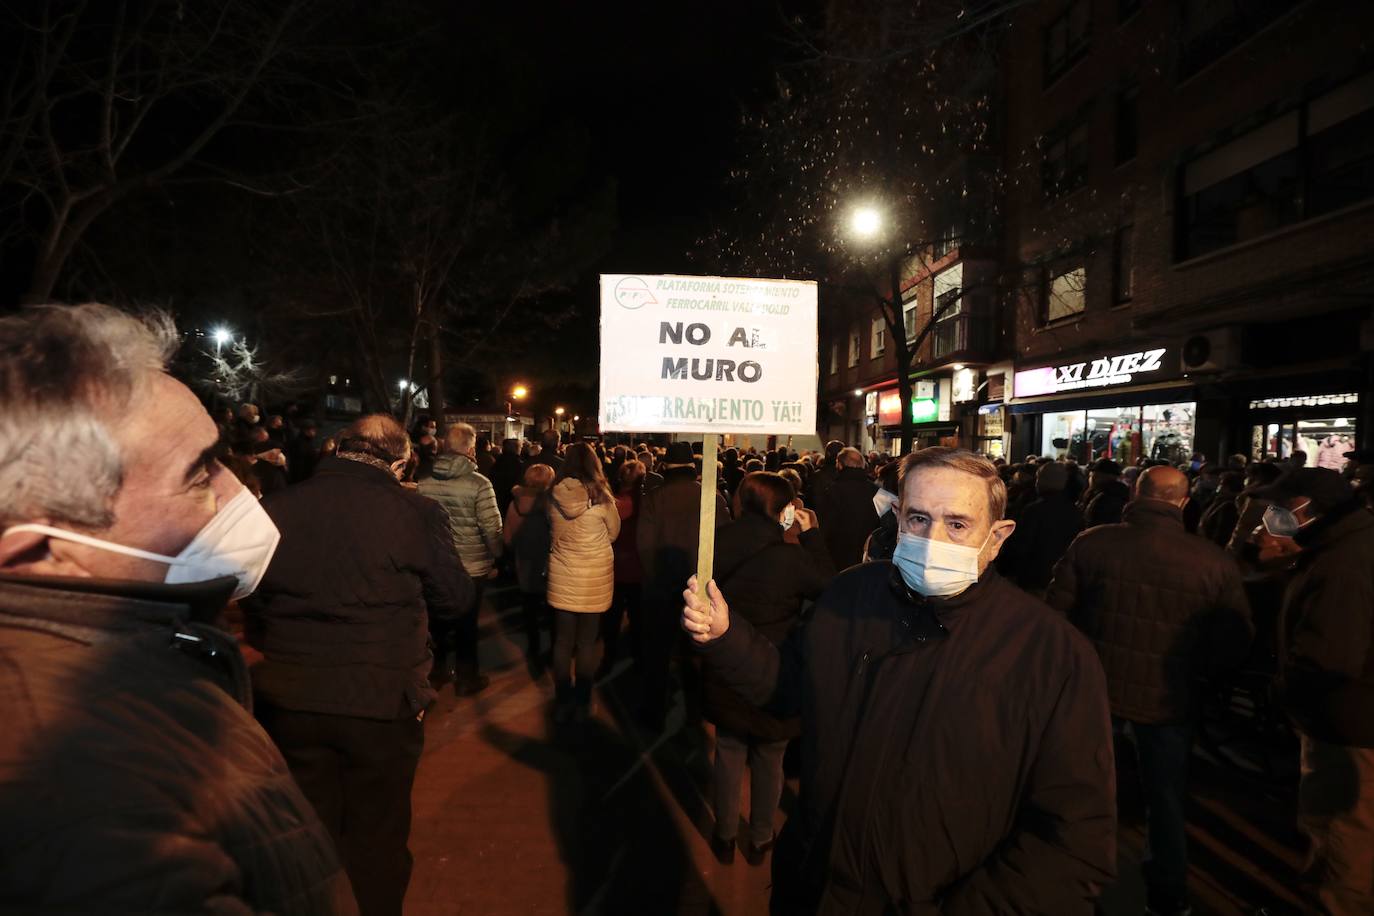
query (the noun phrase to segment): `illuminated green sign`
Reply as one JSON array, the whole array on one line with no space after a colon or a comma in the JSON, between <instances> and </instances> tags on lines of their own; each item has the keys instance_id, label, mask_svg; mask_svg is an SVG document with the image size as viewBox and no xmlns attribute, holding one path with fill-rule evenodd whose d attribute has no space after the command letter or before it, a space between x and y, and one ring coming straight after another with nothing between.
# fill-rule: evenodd
<instances>
[{"instance_id":1,"label":"illuminated green sign","mask_svg":"<svg viewBox=\"0 0 1374 916\"><path fill-rule=\"evenodd\" d=\"M911 405L912 418L913 422L923 422L936 419L938 414L938 404L936 399L932 398L917 399L913 398Z\"/></svg>"}]
</instances>

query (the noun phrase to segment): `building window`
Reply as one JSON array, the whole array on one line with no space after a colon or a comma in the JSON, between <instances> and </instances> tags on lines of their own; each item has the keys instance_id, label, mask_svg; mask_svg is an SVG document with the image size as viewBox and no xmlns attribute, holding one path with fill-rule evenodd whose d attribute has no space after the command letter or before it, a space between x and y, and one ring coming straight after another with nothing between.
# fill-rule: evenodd
<instances>
[{"instance_id":1,"label":"building window","mask_svg":"<svg viewBox=\"0 0 1374 916\"><path fill-rule=\"evenodd\" d=\"M1083 185L1086 179L1088 155L1088 124L1086 110L1046 135L1043 141L1042 180L1042 191L1046 198L1057 197Z\"/></svg>"},{"instance_id":2,"label":"building window","mask_svg":"<svg viewBox=\"0 0 1374 916\"><path fill-rule=\"evenodd\" d=\"M1289 0L1184 0L1182 7L1182 43L1179 59L1179 79L1187 79L1297 6Z\"/></svg>"},{"instance_id":3,"label":"building window","mask_svg":"<svg viewBox=\"0 0 1374 916\"><path fill-rule=\"evenodd\" d=\"M1044 322L1049 324L1082 314L1085 310L1086 271L1082 263L1074 265L1065 265L1049 271L1044 288Z\"/></svg>"},{"instance_id":4,"label":"building window","mask_svg":"<svg viewBox=\"0 0 1374 916\"><path fill-rule=\"evenodd\" d=\"M838 343L832 341L830 352L830 367L829 371L831 375L837 374L839 366L838 359Z\"/></svg>"},{"instance_id":5,"label":"building window","mask_svg":"<svg viewBox=\"0 0 1374 916\"><path fill-rule=\"evenodd\" d=\"M1180 171L1179 229L1175 254L1181 259L1195 257L1267 234L1283 226L1328 213L1374 197L1374 71L1333 89L1184 163Z\"/></svg>"},{"instance_id":6,"label":"building window","mask_svg":"<svg viewBox=\"0 0 1374 916\"><path fill-rule=\"evenodd\" d=\"M1138 113L1139 87L1133 84L1122 88L1117 94L1115 102L1115 161L1118 166L1136 157L1138 146L1139 118Z\"/></svg>"},{"instance_id":7,"label":"building window","mask_svg":"<svg viewBox=\"0 0 1374 916\"><path fill-rule=\"evenodd\" d=\"M1089 46L1090 28L1089 3L1085 0L1072 0L1063 10L1060 15L1046 26L1043 36L1044 85L1048 86L1086 55Z\"/></svg>"},{"instance_id":8,"label":"building window","mask_svg":"<svg viewBox=\"0 0 1374 916\"><path fill-rule=\"evenodd\" d=\"M917 333L917 290L914 286L903 294L903 314L904 332L908 341L914 339Z\"/></svg>"},{"instance_id":9,"label":"building window","mask_svg":"<svg viewBox=\"0 0 1374 916\"><path fill-rule=\"evenodd\" d=\"M851 332L849 339L848 368L853 368L858 364L860 352L860 334L857 332Z\"/></svg>"},{"instance_id":10,"label":"building window","mask_svg":"<svg viewBox=\"0 0 1374 916\"><path fill-rule=\"evenodd\" d=\"M1118 229L1115 234L1113 248L1113 299L1115 304L1129 303L1133 299L1134 276L1134 250L1133 225L1127 225Z\"/></svg>"},{"instance_id":11,"label":"building window","mask_svg":"<svg viewBox=\"0 0 1374 916\"><path fill-rule=\"evenodd\" d=\"M872 320L871 327L870 358L877 358L883 355L885 349L886 327L885 319L879 317Z\"/></svg>"}]
</instances>

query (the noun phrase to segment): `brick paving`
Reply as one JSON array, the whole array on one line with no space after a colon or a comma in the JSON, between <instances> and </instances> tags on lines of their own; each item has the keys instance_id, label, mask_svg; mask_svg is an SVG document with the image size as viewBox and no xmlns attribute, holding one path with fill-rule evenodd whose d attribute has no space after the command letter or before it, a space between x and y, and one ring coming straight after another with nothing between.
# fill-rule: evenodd
<instances>
[{"instance_id":1,"label":"brick paving","mask_svg":"<svg viewBox=\"0 0 1374 916\"><path fill-rule=\"evenodd\" d=\"M524 665L514 592L491 588L482 623L482 662L493 683L480 697L457 699L448 687L427 719L426 744L414 791L411 843L416 863L404 910L408 916L501 916L508 914L664 914L741 916L767 913L769 866L749 867L740 856L729 868L716 863L707 846L712 823L708 803L710 727L684 727L680 706L670 717L668 738L653 737L632 724L633 667L625 663L598 689L595 716L586 725L554 727L547 717L553 689L547 675L533 682ZM1261 904L1275 915L1296 911L1292 891L1298 856L1290 802L1201 759L1195 762L1190 827L1195 913L1249 916ZM1106 914L1139 914L1144 910L1139 860L1144 838L1130 771L1123 773L1121 880L1103 896ZM784 810L796 793L791 781L784 795Z\"/></svg>"}]
</instances>

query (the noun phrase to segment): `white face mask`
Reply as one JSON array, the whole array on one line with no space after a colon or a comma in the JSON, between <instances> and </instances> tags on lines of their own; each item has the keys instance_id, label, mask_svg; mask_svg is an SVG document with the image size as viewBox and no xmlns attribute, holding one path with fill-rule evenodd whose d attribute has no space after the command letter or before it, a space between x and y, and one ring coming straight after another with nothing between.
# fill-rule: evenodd
<instances>
[{"instance_id":1,"label":"white face mask","mask_svg":"<svg viewBox=\"0 0 1374 916\"><path fill-rule=\"evenodd\" d=\"M201 582L228 575L234 575L239 581L231 597L238 599L245 597L256 589L267 569L280 540L280 533L271 519L250 491L243 488L223 506L175 558L44 525L22 524L6 529L5 533L29 531L115 553L166 564L169 568L164 580L168 585Z\"/></svg>"},{"instance_id":2,"label":"white face mask","mask_svg":"<svg viewBox=\"0 0 1374 916\"><path fill-rule=\"evenodd\" d=\"M795 506L789 503L783 511L780 523L781 528L785 531L790 529L795 521L796 513Z\"/></svg>"},{"instance_id":3,"label":"white face mask","mask_svg":"<svg viewBox=\"0 0 1374 916\"><path fill-rule=\"evenodd\" d=\"M893 560L907 585L914 591L928 597L948 597L961 593L976 582L979 576L979 558L991 535L990 530L982 545L975 547L934 540L905 532L900 533Z\"/></svg>"},{"instance_id":4,"label":"white face mask","mask_svg":"<svg viewBox=\"0 0 1374 916\"><path fill-rule=\"evenodd\" d=\"M877 514L880 518L894 506L899 501L896 495L885 489L880 489L873 495L873 503Z\"/></svg>"}]
</instances>

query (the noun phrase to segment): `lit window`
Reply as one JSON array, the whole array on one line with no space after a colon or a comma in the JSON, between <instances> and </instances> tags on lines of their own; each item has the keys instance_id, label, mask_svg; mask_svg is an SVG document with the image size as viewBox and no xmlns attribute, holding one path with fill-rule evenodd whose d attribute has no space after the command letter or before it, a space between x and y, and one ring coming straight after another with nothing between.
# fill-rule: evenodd
<instances>
[{"instance_id":1,"label":"lit window","mask_svg":"<svg viewBox=\"0 0 1374 916\"><path fill-rule=\"evenodd\" d=\"M848 367L853 368L858 364L860 353L860 335L857 331L850 334L849 342Z\"/></svg>"},{"instance_id":2,"label":"lit window","mask_svg":"<svg viewBox=\"0 0 1374 916\"><path fill-rule=\"evenodd\" d=\"M871 332L870 358L876 358L882 356L885 350L886 323L884 319L880 317L872 319Z\"/></svg>"},{"instance_id":3,"label":"lit window","mask_svg":"<svg viewBox=\"0 0 1374 916\"><path fill-rule=\"evenodd\" d=\"M1086 271L1082 265L1051 274L1046 285L1046 294L1044 311L1046 324L1081 314L1085 309Z\"/></svg>"}]
</instances>

